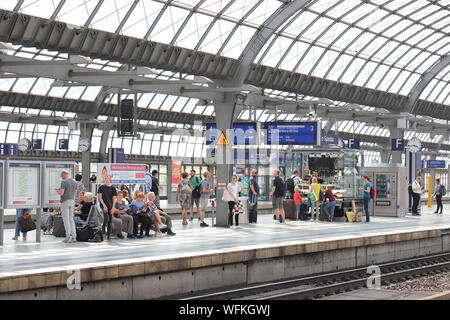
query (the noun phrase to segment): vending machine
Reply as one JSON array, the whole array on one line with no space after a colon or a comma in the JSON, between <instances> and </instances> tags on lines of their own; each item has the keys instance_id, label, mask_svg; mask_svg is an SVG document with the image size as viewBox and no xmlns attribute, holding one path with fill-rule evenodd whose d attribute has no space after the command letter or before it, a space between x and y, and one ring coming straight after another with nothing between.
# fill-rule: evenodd
<instances>
[{"instance_id":1,"label":"vending machine","mask_svg":"<svg viewBox=\"0 0 450 320\"><path fill-rule=\"evenodd\" d=\"M369 206L369 212L375 216L398 217L404 217L408 207L407 205L408 199L408 186L405 166L398 164L375 164L362 169L362 174L371 177L373 187L375 192L374 198Z\"/></svg>"}]
</instances>

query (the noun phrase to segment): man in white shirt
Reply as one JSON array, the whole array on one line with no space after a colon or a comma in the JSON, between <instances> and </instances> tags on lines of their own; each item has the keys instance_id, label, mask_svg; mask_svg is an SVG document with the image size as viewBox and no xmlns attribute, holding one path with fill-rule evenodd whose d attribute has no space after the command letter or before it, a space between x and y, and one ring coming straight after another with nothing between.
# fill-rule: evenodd
<instances>
[{"instance_id":1,"label":"man in white shirt","mask_svg":"<svg viewBox=\"0 0 450 320\"><path fill-rule=\"evenodd\" d=\"M412 192L413 202L412 211L412 215L416 216L420 216L420 214L418 212L418 207L419 207L423 188L420 183L421 182L421 178L419 175L412 184L412 188L413 194Z\"/></svg>"}]
</instances>

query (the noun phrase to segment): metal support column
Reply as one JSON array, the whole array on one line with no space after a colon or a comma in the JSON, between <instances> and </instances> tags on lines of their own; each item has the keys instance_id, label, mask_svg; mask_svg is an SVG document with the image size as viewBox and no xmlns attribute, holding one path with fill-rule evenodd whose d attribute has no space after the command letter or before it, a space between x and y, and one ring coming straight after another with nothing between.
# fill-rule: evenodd
<instances>
[{"instance_id":1,"label":"metal support column","mask_svg":"<svg viewBox=\"0 0 450 320\"><path fill-rule=\"evenodd\" d=\"M42 209L40 208L36 208L36 242L40 243L41 241L41 232L42 234L41 225L41 221Z\"/></svg>"},{"instance_id":2,"label":"metal support column","mask_svg":"<svg viewBox=\"0 0 450 320\"><path fill-rule=\"evenodd\" d=\"M403 139L404 135L404 130L396 127L390 127L389 130L391 139ZM402 157L403 151L392 151L392 154L391 163L396 164L402 164ZM390 145L389 148L390 150Z\"/></svg>"},{"instance_id":3,"label":"metal support column","mask_svg":"<svg viewBox=\"0 0 450 320\"><path fill-rule=\"evenodd\" d=\"M225 102L215 102L214 104L217 127L219 131L221 130L225 132L229 145L216 145L216 157L217 161L216 170L216 177L217 185L227 185L229 182L232 174L233 158L233 151L232 147L233 139L231 132L234 116L236 98L234 94L226 94ZM216 204L217 208L216 217L216 226L223 227L228 227L228 205L226 202L222 201L223 191L216 190Z\"/></svg>"},{"instance_id":4,"label":"metal support column","mask_svg":"<svg viewBox=\"0 0 450 320\"><path fill-rule=\"evenodd\" d=\"M82 153L82 170L83 182L87 190L91 190L90 178L91 156L91 154L90 149L89 151L83 152ZM85 123L81 124L80 133L80 139L84 138L89 140L92 141L92 136L93 130L94 128L92 124L88 124Z\"/></svg>"}]
</instances>

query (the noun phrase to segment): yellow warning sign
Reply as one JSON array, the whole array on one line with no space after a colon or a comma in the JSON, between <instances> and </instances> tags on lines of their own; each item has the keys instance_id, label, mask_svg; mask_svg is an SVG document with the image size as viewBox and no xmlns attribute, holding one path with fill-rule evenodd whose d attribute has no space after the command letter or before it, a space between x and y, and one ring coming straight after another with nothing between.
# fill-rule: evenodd
<instances>
[{"instance_id":1,"label":"yellow warning sign","mask_svg":"<svg viewBox=\"0 0 450 320\"><path fill-rule=\"evenodd\" d=\"M228 139L227 141L226 135L224 131L221 131L221 133L216 143L216 145L221 145L228 146L229 144Z\"/></svg>"}]
</instances>

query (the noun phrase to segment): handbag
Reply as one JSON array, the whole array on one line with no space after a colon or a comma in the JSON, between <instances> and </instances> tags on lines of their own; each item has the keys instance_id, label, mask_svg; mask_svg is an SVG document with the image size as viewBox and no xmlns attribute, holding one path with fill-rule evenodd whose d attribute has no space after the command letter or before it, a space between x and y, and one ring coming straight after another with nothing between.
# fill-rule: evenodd
<instances>
[{"instance_id":1,"label":"handbag","mask_svg":"<svg viewBox=\"0 0 450 320\"><path fill-rule=\"evenodd\" d=\"M233 213L236 214L243 214L244 212L244 210L243 205L241 201L240 201L234 205L233 209Z\"/></svg>"},{"instance_id":2,"label":"handbag","mask_svg":"<svg viewBox=\"0 0 450 320\"><path fill-rule=\"evenodd\" d=\"M223 194L222 201L226 202L233 201L234 201L234 199L230 194L229 190L227 189L226 189Z\"/></svg>"},{"instance_id":3,"label":"handbag","mask_svg":"<svg viewBox=\"0 0 450 320\"><path fill-rule=\"evenodd\" d=\"M27 215L22 215L20 220L19 223L21 232L24 233L35 230L36 228L36 226L33 220L29 214L25 214Z\"/></svg>"}]
</instances>

